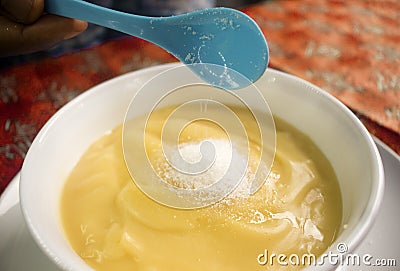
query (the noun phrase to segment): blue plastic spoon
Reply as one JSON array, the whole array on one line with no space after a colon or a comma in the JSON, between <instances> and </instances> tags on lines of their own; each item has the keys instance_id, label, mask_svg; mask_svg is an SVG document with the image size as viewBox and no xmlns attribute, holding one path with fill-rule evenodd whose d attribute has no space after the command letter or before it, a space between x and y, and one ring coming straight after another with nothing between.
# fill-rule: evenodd
<instances>
[{"instance_id":1,"label":"blue plastic spoon","mask_svg":"<svg viewBox=\"0 0 400 271\"><path fill-rule=\"evenodd\" d=\"M256 81L265 71L269 59L268 48L265 38L257 24L247 15L239 11L228 8L212 8L170 17L151 17L134 15L102 7L80 0L45 0L45 10L50 13L82 20L116 30L134 36L141 38L162 47L191 68L199 77L210 84L229 89L238 89ZM205 72L204 65L195 65L199 63L216 64L207 66ZM235 72L228 72L233 70L242 75L237 77Z\"/></svg>"}]
</instances>

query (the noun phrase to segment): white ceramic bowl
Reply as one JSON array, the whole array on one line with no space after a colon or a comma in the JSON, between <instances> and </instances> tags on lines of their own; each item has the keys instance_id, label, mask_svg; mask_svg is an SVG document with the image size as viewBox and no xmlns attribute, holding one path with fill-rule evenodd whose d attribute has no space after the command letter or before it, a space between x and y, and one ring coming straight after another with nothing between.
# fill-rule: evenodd
<instances>
[{"instance_id":1,"label":"white ceramic bowl","mask_svg":"<svg viewBox=\"0 0 400 271\"><path fill-rule=\"evenodd\" d=\"M47 256L63 270L85 271L91 270L71 248L63 233L59 217L59 200L64 181L80 157L92 142L123 121L125 113L131 99L144 83L156 74L178 65L176 63L144 69L121 76L96 86L78 97L59 110L47 123L39 133L32 144L26 157L21 171L20 196L23 215L34 239ZM266 98L273 114L283 119L311 137L330 161L337 175L342 193L343 215L342 226L337 239L331 247L334 252L338 243L345 243L350 251L353 251L369 230L378 211L383 194L384 178L382 163L375 144L367 131L357 118L340 102L317 87L300 79L268 68L265 74L256 84ZM333 269L332 264L318 268L324 270ZM179 80L179 78L172 78L169 80Z\"/></svg>"}]
</instances>

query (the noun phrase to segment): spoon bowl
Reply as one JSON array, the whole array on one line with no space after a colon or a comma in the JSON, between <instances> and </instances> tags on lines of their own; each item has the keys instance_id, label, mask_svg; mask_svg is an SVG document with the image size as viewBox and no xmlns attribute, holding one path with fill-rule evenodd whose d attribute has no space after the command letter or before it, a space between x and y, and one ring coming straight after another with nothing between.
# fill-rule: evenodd
<instances>
[{"instance_id":1,"label":"spoon bowl","mask_svg":"<svg viewBox=\"0 0 400 271\"><path fill-rule=\"evenodd\" d=\"M227 8L212 8L169 17L153 17L141 16L113 10L80 0L47 0L45 10L50 13L83 20L141 38L162 47L182 62L186 64L211 64L208 69L204 69L205 65L190 65L191 69L203 80L212 85L232 90L244 87L260 78L267 66L269 58L268 47L264 35L253 19L238 10ZM235 77L229 70L234 70L249 80L243 80Z\"/></svg>"}]
</instances>

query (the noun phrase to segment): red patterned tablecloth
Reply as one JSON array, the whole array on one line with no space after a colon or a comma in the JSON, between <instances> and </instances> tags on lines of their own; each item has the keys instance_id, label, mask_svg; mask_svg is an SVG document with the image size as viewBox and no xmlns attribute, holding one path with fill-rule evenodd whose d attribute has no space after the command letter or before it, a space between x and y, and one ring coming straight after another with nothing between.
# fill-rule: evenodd
<instances>
[{"instance_id":1,"label":"red patterned tablecloth","mask_svg":"<svg viewBox=\"0 0 400 271\"><path fill-rule=\"evenodd\" d=\"M338 98L355 112L371 132L400 154L400 3L396 0L369 1L365 0L349 1L306 0L302 1L268 1L242 9L257 21L267 38L270 48L270 66L301 77L321 87ZM45 122L63 105L92 86L118 75L145 67L167 62L176 61L173 57L158 47L136 38L129 37L104 43L92 48L54 58L47 58L35 62L0 70L0 194L20 169L25 155L33 139Z\"/></svg>"}]
</instances>

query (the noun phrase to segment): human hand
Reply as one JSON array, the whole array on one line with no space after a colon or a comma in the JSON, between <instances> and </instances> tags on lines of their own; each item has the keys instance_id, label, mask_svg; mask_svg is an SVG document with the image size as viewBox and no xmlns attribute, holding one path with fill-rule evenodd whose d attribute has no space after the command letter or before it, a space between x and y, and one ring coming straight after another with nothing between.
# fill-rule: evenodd
<instances>
[{"instance_id":1,"label":"human hand","mask_svg":"<svg viewBox=\"0 0 400 271\"><path fill-rule=\"evenodd\" d=\"M49 48L62 41L73 37L84 31L87 27L87 23L83 21L44 13L44 0L0 0L0 57L16 55L35 52Z\"/></svg>"}]
</instances>

